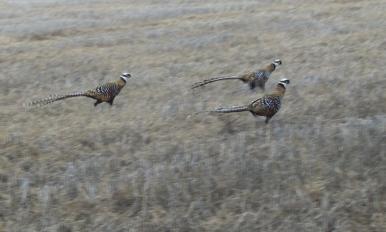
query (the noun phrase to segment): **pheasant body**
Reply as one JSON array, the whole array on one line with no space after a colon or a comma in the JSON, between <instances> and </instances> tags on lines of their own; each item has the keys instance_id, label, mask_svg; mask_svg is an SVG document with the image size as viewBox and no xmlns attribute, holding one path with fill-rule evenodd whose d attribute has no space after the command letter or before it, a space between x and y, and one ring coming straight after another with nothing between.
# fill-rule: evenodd
<instances>
[{"instance_id":1,"label":"pheasant body","mask_svg":"<svg viewBox=\"0 0 386 232\"><path fill-rule=\"evenodd\" d=\"M255 116L262 116L266 117L265 123L268 123L271 118L280 110L281 106L281 101L284 96L286 88L286 85L291 82L287 79L282 79L277 85L274 91L270 94L265 95L262 97L254 101L247 105L243 106L235 106L227 108L218 108L211 112L222 113L228 113L248 111Z\"/></svg>"},{"instance_id":2,"label":"pheasant body","mask_svg":"<svg viewBox=\"0 0 386 232\"><path fill-rule=\"evenodd\" d=\"M224 80L232 80L237 79L249 85L250 89L254 89L257 87L264 90L265 88L265 84L268 80L271 74L276 68L278 66L282 64L282 60L278 59L276 60L275 60L264 68L253 72L248 72L244 74L238 76L226 77L220 77L208 79L200 82L195 83L192 87L193 89L214 82Z\"/></svg>"},{"instance_id":3,"label":"pheasant body","mask_svg":"<svg viewBox=\"0 0 386 232\"><path fill-rule=\"evenodd\" d=\"M92 90L86 91L85 96L86 96L94 99L98 101L94 104L95 106L103 102L107 102L111 105L112 105L115 97L120 93L121 90L125 85L127 83L121 80L117 80L119 81L111 82L107 83L97 87L95 90Z\"/></svg>"},{"instance_id":4,"label":"pheasant body","mask_svg":"<svg viewBox=\"0 0 386 232\"><path fill-rule=\"evenodd\" d=\"M40 106L53 103L53 102L69 98L82 96L91 98L96 100L94 107L103 102L106 102L112 105L115 97L119 94L122 88L126 85L127 79L131 77L131 75L127 73L123 73L120 77L120 79L114 82L109 82L99 86L93 90L89 90L81 92L77 92L63 95L52 95L46 98L37 100L30 103L30 105L38 105Z\"/></svg>"}]
</instances>

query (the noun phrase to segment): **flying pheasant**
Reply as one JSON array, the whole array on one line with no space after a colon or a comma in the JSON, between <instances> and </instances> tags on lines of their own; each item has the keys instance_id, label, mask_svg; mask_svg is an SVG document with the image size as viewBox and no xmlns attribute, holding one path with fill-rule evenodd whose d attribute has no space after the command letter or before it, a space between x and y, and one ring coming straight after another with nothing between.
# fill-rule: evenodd
<instances>
[{"instance_id":1,"label":"flying pheasant","mask_svg":"<svg viewBox=\"0 0 386 232\"><path fill-rule=\"evenodd\" d=\"M265 84L268 80L271 74L278 66L282 64L282 62L280 59L276 59L270 64L263 68L253 72L248 72L244 74L238 76L224 77L220 77L208 79L200 82L198 82L192 85L192 89L202 86L206 85L213 82L225 80L240 80L245 83L249 85L250 89L254 89L257 87L261 88L263 91L265 88Z\"/></svg>"},{"instance_id":2,"label":"flying pheasant","mask_svg":"<svg viewBox=\"0 0 386 232\"><path fill-rule=\"evenodd\" d=\"M268 123L271 118L278 112L281 106L281 101L284 96L286 89L286 85L290 84L290 80L286 79L282 79L276 86L273 92L269 94L267 94L260 98L254 101L247 105L241 106L236 106L228 108L218 108L211 112L222 113L227 113L238 112L249 111L254 116L262 116L266 117L265 123Z\"/></svg>"},{"instance_id":3,"label":"flying pheasant","mask_svg":"<svg viewBox=\"0 0 386 232\"><path fill-rule=\"evenodd\" d=\"M126 83L131 76L129 73L122 73L119 80L103 84L94 89L62 95L52 95L46 98L33 101L28 104L31 106L40 106L53 103L53 102L66 99L68 98L84 96L82 97L88 97L96 100L94 107L103 102L106 102L112 105L115 97L118 95L121 90L126 84Z\"/></svg>"}]
</instances>

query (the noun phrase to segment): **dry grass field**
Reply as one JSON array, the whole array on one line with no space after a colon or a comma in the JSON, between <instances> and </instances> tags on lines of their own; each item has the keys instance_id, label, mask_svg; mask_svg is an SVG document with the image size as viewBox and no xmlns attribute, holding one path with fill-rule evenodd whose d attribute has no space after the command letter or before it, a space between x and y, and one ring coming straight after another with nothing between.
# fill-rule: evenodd
<instances>
[{"instance_id":1,"label":"dry grass field","mask_svg":"<svg viewBox=\"0 0 386 232\"><path fill-rule=\"evenodd\" d=\"M319 1L297 0L222 0L204 1L182 0L108 0L2 0L0 7L0 231L233 231L359 231L386 232L386 31L386 0L333 0ZM266 125L263 118L254 118L248 113L217 115L203 112L217 107L245 104L263 95L261 90L252 91L237 81L220 82L192 91L189 85L203 79L254 70L267 64L277 57L284 63L271 77L266 88L268 92L283 76L291 80L280 112ZM74 98L26 111L23 104L33 99L92 88L107 81L117 79L124 70L134 75L111 106L105 103L94 108L92 99Z\"/></svg>"}]
</instances>

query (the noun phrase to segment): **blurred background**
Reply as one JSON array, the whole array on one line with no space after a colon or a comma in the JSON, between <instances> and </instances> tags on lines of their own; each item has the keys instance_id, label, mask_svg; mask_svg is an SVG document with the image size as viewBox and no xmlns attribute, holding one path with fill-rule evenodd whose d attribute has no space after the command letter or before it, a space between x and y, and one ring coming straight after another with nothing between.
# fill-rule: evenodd
<instances>
[{"instance_id":1,"label":"blurred background","mask_svg":"<svg viewBox=\"0 0 386 232\"><path fill-rule=\"evenodd\" d=\"M215 0L211 1L173 0L91 1L57 0L0 1L0 231L336 231L386 231L386 135L385 131L386 117L385 65L386 55L386 2L382 0L361 1L357 0L296 1L286 0ZM272 75L265 88L268 93L283 76L291 80L280 112L266 125L263 118L254 118L248 113L217 115L202 112L220 106L243 105L263 95L261 90L251 91L239 81L226 81L191 90L191 83L212 77L238 74L263 67L279 57L284 63ZM59 94L95 88L98 84L117 79L124 70L133 75L111 108L106 102L95 108L90 98L73 98L36 109L25 110L24 103L53 94Z\"/></svg>"}]
</instances>

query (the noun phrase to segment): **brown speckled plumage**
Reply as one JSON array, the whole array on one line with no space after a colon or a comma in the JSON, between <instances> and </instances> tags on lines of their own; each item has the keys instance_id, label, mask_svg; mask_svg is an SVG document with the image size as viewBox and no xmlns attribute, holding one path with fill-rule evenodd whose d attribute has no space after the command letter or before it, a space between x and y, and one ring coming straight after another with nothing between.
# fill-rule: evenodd
<instances>
[{"instance_id":1,"label":"brown speckled plumage","mask_svg":"<svg viewBox=\"0 0 386 232\"><path fill-rule=\"evenodd\" d=\"M226 77L221 77L208 79L194 84L192 86L193 89L214 82L224 80L232 80L236 79L248 84L250 88L250 89L254 89L258 87L263 90L265 89L265 84L268 80L271 74L276 68L278 66L282 64L282 60L276 59L278 60L275 60L270 64L263 68L256 71L246 73L238 76Z\"/></svg>"},{"instance_id":2,"label":"brown speckled plumage","mask_svg":"<svg viewBox=\"0 0 386 232\"><path fill-rule=\"evenodd\" d=\"M262 116L266 117L265 123L268 123L271 118L278 112L281 106L281 101L284 96L286 89L286 85L291 82L287 79L282 79L276 86L273 92L269 94L267 94L245 106L236 106L228 108L218 108L211 112L223 113L227 113L238 112L248 111L255 116Z\"/></svg>"},{"instance_id":3,"label":"brown speckled plumage","mask_svg":"<svg viewBox=\"0 0 386 232\"><path fill-rule=\"evenodd\" d=\"M131 77L131 75L127 73L123 73L117 81L105 83L106 84L101 85L94 89L81 92L77 92L69 94L61 95L52 95L46 98L33 101L28 104L30 106L40 106L53 103L53 102L69 98L82 96L91 98L96 100L94 107L103 102L106 102L112 105L115 97L118 95L121 90L126 84L127 79Z\"/></svg>"}]
</instances>

